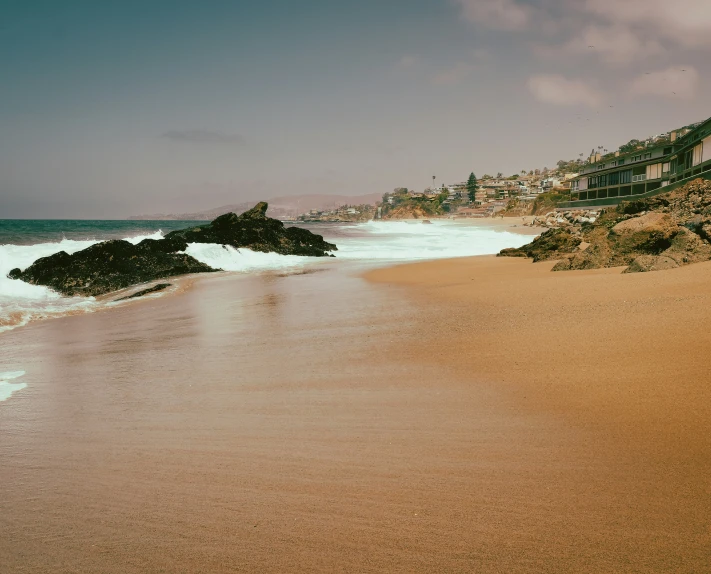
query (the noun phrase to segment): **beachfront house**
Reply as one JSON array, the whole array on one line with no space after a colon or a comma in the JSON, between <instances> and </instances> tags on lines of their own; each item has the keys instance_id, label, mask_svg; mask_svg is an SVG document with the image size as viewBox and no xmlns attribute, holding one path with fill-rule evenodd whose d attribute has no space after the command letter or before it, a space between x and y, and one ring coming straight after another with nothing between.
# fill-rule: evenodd
<instances>
[{"instance_id":1,"label":"beachfront house","mask_svg":"<svg viewBox=\"0 0 711 574\"><path fill-rule=\"evenodd\" d=\"M672 184L685 182L700 176L711 178L711 118L695 125L688 129L671 132L668 137L658 137L648 142L645 146L630 152L610 154L603 157L598 154L592 154L589 162L577 177L571 180L571 202L607 199L632 198L647 194L662 193L666 187Z\"/></svg>"}]
</instances>

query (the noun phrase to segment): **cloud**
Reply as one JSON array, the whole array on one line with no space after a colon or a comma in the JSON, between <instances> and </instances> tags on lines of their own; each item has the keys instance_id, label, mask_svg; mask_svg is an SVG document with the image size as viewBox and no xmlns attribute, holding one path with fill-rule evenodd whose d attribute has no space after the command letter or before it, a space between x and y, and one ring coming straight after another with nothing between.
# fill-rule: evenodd
<instances>
[{"instance_id":1,"label":"cloud","mask_svg":"<svg viewBox=\"0 0 711 574\"><path fill-rule=\"evenodd\" d=\"M690 47L705 45L711 45L711 8L708 0L676 0L672 2L668 0L585 0L584 10L610 22L618 22L636 27L642 33L662 36L680 45Z\"/></svg>"},{"instance_id":2,"label":"cloud","mask_svg":"<svg viewBox=\"0 0 711 574\"><path fill-rule=\"evenodd\" d=\"M531 8L520 4L515 0L454 0L461 5L463 18L475 24L481 24L492 28L504 30L521 30L528 24L531 16Z\"/></svg>"},{"instance_id":3,"label":"cloud","mask_svg":"<svg viewBox=\"0 0 711 574\"><path fill-rule=\"evenodd\" d=\"M192 130L171 130L163 133L161 137L175 141L179 141L202 144L231 145L242 145L246 142L243 137L239 135L199 129Z\"/></svg>"},{"instance_id":4,"label":"cloud","mask_svg":"<svg viewBox=\"0 0 711 574\"><path fill-rule=\"evenodd\" d=\"M630 97L655 96L672 99L693 100L698 94L700 76L697 70L690 66L678 66L664 70L643 74L635 78L629 86L628 93Z\"/></svg>"},{"instance_id":5,"label":"cloud","mask_svg":"<svg viewBox=\"0 0 711 574\"><path fill-rule=\"evenodd\" d=\"M630 29L623 25L600 26L592 23L586 27L566 45L567 50L580 54L594 54L607 63L614 66L629 64L637 60L660 55L665 51L664 47L656 40L645 41Z\"/></svg>"},{"instance_id":6,"label":"cloud","mask_svg":"<svg viewBox=\"0 0 711 574\"><path fill-rule=\"evenodd\" d=\"M595 107L601 104L603 97L600 92L586 84L581 80L571 80L559 75L538 75L528 78L527 87L532 94L539 102L562 106L571 106L582 105L590 107Z\"/></svg>"}]
</instances>

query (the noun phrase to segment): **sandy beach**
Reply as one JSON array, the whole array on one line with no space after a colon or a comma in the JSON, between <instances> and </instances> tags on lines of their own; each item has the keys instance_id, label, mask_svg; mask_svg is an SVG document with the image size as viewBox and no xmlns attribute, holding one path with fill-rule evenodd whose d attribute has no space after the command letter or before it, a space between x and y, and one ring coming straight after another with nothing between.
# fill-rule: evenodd
<instances>
[{"instance_id":1,"label":"sandy beach","mask_svg":"<svg viewBox=\"0 0 711 574\"><path fill-rule=\"evenodd\" d=\"M0 525L0 564L11 572L704 572L711 547L711 470L709 366L709 263L666 272L620 276L619 270L549 273L552 264L481 257L420 263L371 271L365 280L352 270L325 267L315 273L205 277L183 292L110 311L38 322L3 335L3 370L25 370L28 387L0 405L0 483L4 485Z\"/></svg>"}]
</instances>

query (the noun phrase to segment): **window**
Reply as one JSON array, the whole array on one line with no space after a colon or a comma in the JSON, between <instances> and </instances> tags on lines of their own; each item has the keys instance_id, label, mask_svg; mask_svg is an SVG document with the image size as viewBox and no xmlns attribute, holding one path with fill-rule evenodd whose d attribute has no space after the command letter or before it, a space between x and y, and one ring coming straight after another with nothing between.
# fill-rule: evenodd
<instances>
[{"instance_id":1,"label":"window","mask_svg":"<svg viewBox=\"0 0 711 574\"><path fill-rule=\"evenodd\" d=\"M598 187L606 187L607 185L607 175L602 175L598 177Z\"/></svg>"},{"instance_id":2,"label":"window","mask_svg":"<svg viewBox=\"0 0 711 574\"><path fill-rule=\"evenodd\" d=\"M621 159L617 161L617 165L619 166L624 165L625 161L624 159Z\"/></svg>"},{"instance_id":3,"label":"window","mask_svg":"<svg viewBox=\"0 0 711 574\"><path fill-rule=\"evenodd\" d=\"M608 185L617 185L619 184L619 180L620 172L614 172L609 174L608 179Z\"/></svg>"},{"instance_id":4,"label":"window","mask_svg":"<svg viewBox=\"0 0 711 574\"><path fill-rule=\"evenodd\" d=\"M588 187L589 189L593 189L597 187L597 182L598 178L596 177L591 177L589 178L588 179Z\"/></svg>"},{"instance_id":5,"label":"window","mask_svg":"<svg viewBox=\"0 0 711 574\"><path fill-rule=\"evenodd\" d=\"M631 183L632 174L632 170L627 170L619 172L619 183L622 184L627 184Z\"/></svg>"},{"instance_id":6,"label":"window","mask_svg":"<svg viewBox=\"0 0 711 574\"><path fill-rule=\"evenodd\" d=\"M694 155L694 151L693 149L688 151L684 154L684 170L688 170L692 167L693 155Z\"/></svg>"},{"instance_id":7,"label":"window","mask_svg":"<svg viewBox=\"0 0 711 574\"><path fill-rule=\"evenodd\" d=\"M699 144L693 148L693 166L696 166L702 163L702 154L703 144Z\"/></svg>"},{"instance_id":8,"label":"window","mask_svg":"<svg viewBox=\"0 0 711 574\"><path fill-rule=\"evenodd\" d=\"M642 155L635 155L637 156L633 156L632 159L633 163L635 161L640 161L642 159Z\"/></svg>"},{"instance_id":9,"label":"window","mask_svg":"<svg viewBox=\"0 0 711 574\"><path fill-rule=\"evenodd\" d=\"M650 153L645 153L644 155L644 159L651 159L652 155L651 151Z\"/></svg>"},{"instance_id":10,"label":"window","mask_svg":"<svg viewBox=\"0 0 711 574\"><path fill-rule=\"evenodd\" d=\"M667 155L672 153L672 147L665 147L663 151L663 155Z\"/></svg>"},{"instance_id":11,"label":"window","mask_svg":"<svg viewBox=\"0 0 711 574\"><path fill-rule=\"evenodd\" d=\"M652 165L648 165L647 168L646 179L657 179L661 178L662 164L654 164Z\"/></svg>"}]
</instances>

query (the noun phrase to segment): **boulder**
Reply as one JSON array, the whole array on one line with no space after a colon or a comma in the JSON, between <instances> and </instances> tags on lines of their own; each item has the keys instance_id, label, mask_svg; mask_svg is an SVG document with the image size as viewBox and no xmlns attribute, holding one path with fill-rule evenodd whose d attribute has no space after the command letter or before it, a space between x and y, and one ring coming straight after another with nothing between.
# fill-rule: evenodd
<instances>
[{"instance_id":1,"label":"boulder","mask_svg":"<svg viewBox=\"0 0 711 574\"><path fill-rule=\"evenodd\" d=\"M658 254L671 246L672 240L680 229L668 213L651 212L644 215L619 222L610 230L609 239L615 243L616 250L621 254L637 252L652 254Z\"/></svg>"},{"instance_id":2,"label":"boulder","mask_svg":"<svg viewBox=\"0 0 711 574\"><path fill-rule=\"evenodd\" d=\"M612 266L613 254L612 248L603 230L588 236L589 244L586 244L584 249L579 249L570 255L562 259L553 267L553 271L593 269Z\"/></svg>"},{"instance_id":3,"label":"boulder","mask_svg":"<svg viewBox=\"0 0 711 574\"><path fill-rule=\"evenodd\" d=\"M629 267L623 273L633 273L654 271L670 269L679 267L678 263L672 259L663 255L659 256L649 255L641 255L633 260Z\"/></svg>"},{"instance_id":4,"label":"boulder","mask_svg":"<svg viewBox=\"0 0 711 574\"><path fill-rule=\"evenodd\" d=\"M685 228L680 228L679 231L672 240L670 247L660 254L675 261L678 265L682 265L711 260L711 245L703 240L699 235Z\"/></svg>"},{"instance_id":5,"label":"boulder","mask_svg":"<svg viewBox=\"0 0 711 574\"><path fill-rule=\"evenodd\" d=\"M532 257L534 262L556 259L558 259L564 254L572 253L580 244L581 238L573 234L569 229L549 229L536 238L529 244L517 249L504 249L497 255L504 257Z\"/></svg>"}]
</instances>

